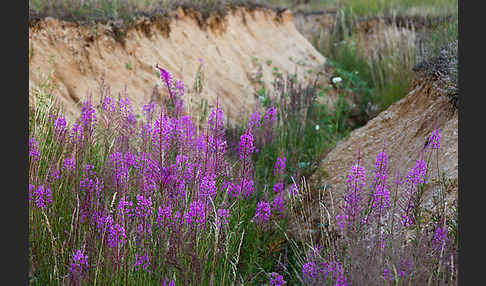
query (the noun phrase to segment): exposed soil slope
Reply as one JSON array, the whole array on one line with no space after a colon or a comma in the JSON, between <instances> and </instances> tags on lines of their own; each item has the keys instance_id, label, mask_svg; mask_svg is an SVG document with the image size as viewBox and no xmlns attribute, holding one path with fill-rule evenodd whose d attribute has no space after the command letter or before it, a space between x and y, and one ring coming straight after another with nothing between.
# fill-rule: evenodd
<instances>
[{"instance_id":1,"label":"exposed soil slope","mask_svg":"<svg viewBox=\"0 0 486 286\"><path fill-rule=\"evenodd\" d=\"M365 166L367 176L372 178L377 154L383 149L384 142L389 154L389 160L390 180L392 181L398 171L402 176L407 174L408 169L413 168L432 132L438 127L441 131L441 143L438 167L444 172L446 177L452 180L453 186L450 199L454 200L457 195L458 161L458 112L451 103L448 95L438 86L439 82L430 77L423 71L418 71L412 84L412 89L408 95L371 120L364 126L353 131L346 140L341 142L327 155L311 178L314 186L331 185L334 197L341 196L345 189L345 178L349 172L350 168L356 161L359 147L361 161L360 164ZM434 190L437 183L436 159L434 155L432 162L434 172L430 173L428 190ZM430 191L426 196L431 195Z\"/></svg>"},{"instance_id":2,"label":"exposed soil slope","mask_svg":"<svg viewBox=\"0 0 486 286\"><path fill-rule=\"evenodd\" d=\"M103 74L115 97L126 85L128 96L140 114L142 106L150 100L154 87L159 84L154 67L156 63L168 69L185 82L187 101L196 106L204 99L214 105L218 96L220 104L232 122L243 120L257 105L255 93L263 84L271 89L272 73L276 67L283 74L297 72L299 78L304 79L323 66L325 58L296 30L291 13L287 11L280 13L267 9L248 10L240 7L223 17L215 15L208 18L206 25L201 25L199 12L177 9L168 23L152 22L148 19L141 19L127 31L123 40L116 41L116 26L98 24L95 28L47 18L29 28L29 85L31 89L42 83L44 77L52 71L52 78L57 87L54 93L61 101L71 119L80 112L79 102L91 92L95 102L99 101L98 83ZM202 94L196 97L192 90L200 58L204 62L205 79ZM167 91L159 85L157 91L165 97Z\"/></svg>"}]
</instances>

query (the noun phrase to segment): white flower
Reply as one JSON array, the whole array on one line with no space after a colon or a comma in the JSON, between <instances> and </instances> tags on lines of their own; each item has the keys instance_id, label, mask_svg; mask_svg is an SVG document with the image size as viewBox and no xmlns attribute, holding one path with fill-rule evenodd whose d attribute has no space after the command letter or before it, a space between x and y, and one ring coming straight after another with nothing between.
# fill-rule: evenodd
<instances>
[{"instance_id":1,"label":"white flower","mask_svg":"<svg viewBox=\"0 0 486 286\"><path fill-rule=\"evenodd\" d=\"M320 128L319 124L318 126L317 124L315 127L315 130L319 130Z\"/></svg>"},{"instance_id":2,"label":"white flower","mask_svg":"<svg viewBox=\"0 0 486 286\"><path fill-rule=\"evenodd\" d=\"M342 82L342 78L340 77L334 77L333 79L332 77L332 82L335 84Z\"/></svg>"}]
</instances>

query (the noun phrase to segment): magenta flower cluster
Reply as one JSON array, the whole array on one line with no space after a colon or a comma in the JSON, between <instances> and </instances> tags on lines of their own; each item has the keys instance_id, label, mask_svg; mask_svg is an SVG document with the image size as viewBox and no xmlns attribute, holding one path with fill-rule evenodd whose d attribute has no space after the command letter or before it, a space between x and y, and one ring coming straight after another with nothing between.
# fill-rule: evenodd
<instances>
[{"instance_id":1,"label":"magenta flower cluster","mask_svg":"<svg viewBox=\"0 0 486 286\"><path fill-rule=\"evenodd\" d=\"M439 253L443 250L448 242L448 231L447 226L442 226L444 227L439 226L436 230L432 241L433 247L436 252Z\"/></svg>"},{"instance_id":2,"label":"magenta flower cluster","mask_svg":"<svg viewBox=\"0 0 486 286\"><path fill-rule=\"evenodd\" d=\"M70 272L73 274L77 274L77 275L81 274L86 271L89 265L88 264L88 255L84 254L82 250L77 250L73 256L73 260L70 267Z\"/></svg>"},{"instance_id":3,"label":"magenta flower cluster","mask_svg":"<svg viewBox=\"0 0 486 286\"><path fill-rule=\"evenodd\" d=\"M344 199L344 203L342 207L342 213L336 216L336 221L342 230L348 226L355 226L359 222L358 219L363 211L364 209L364 200L362 192L366 182L365 168L358 163L352 166L347 178L346 183L347 187Z\"/></svg>"},{"instance_id":4,"label":"magenta flower cluster","mask_svg":"<svg viewBox=\"0 0 486 286\"><path fill-rule=\"evenodd\" d=\"M36 207L40 209L46 209L48 204L52 204L53 202L53 198L51 189L48 187L44 187L44 185L39 185L36 189L34 185L29 185L29 201L33 200L35 204Z\"/></svg>"},{"instance_id":5,"label":"magenta flower cluster","mask_svg":"<svg viewBox=\"0 0 486 286\"><path fill-rule=\"evenodd\" d=\"M255 217L255 221L259 223L262 223L267 222L270 220L271 212L271 208L269 203L265 201L260 201L257 205Z\"/></svg>"},{"instance_id":6,"label":"magenta flower cluster","mask_svg":"<svg viewBox=\"0 0 486 286\"><path fill-rule=\"evenodd\" d=\"M38 141L34 138L33 137L29 139L29 157L33 159L32 160L36 161L39 160L39 154Z\"/></svg>"},{"instance_id":7,"label":"magenta flower cluster","mask_svg":"<svg viewBox=\"0 0 486 286\"><path fill-rule=\"evenodd\" d=\"M441 140L441 133L439 129L435 129L437 130L434 130L429 138L428 143L426 147L426 151L431 145L432 149L438 149L440 148Z\"/></svg>"},{"instance_id":8,"label":"magenta flower cluster","mask_svg":"<svg viewBox=\"0 0 486 286\"><path fill-rule=\"evenodd\" d=\"M274 175L277 176L281 176L285 173L286 163L286 157L284 156L280 157L278 157L274 167Z\"/></svg>"},{"instance_id":9,"label":"magenta flower cluster","mask_svg":"<svg viewBox=\"0 0 486 286\"><path fill-rule=\"evenodd\" d=\"M150 266L150 261L149 257L147 253L142 254L144 255L139 255L137 252L135 255L135 262L134 266L136 271L142 270L148 271L148 267Z\"/></svg>"},{"instance_id":10,"label":"magenta flower cluster","mask_svg":"<svg viewBox=\"0 0 486 286\"><path fill-rule=\"evenodd\" d=\"M217 212L217 222L218 226L225 225L229 224L228 223L229 214L229 210L224 208L219 208Z\"/></svg>"},{"instance_id":11,"label":"magenta flower cluster","mask_svg":"<svg viewBox=\"0 0 486 286\"><path fill-rule=\"evenodd\" d=\"M302 270L302 277L305 285L327 285L326 281L333 281L334 285L341 286L347 286L348 284L346 276L345 276L343 264L339 261L324 261L318 263L314 261L309 261L303 265Z\"/></svg>"},{"instance_id":12,"label":"magenta flower cluster","mask_svg":"<svg viewBox=\"0 0 486 286\"><path fill-rule=\"evenodd\" d=\"M273 273L270 273L271 278L270 279L270 286L283 286L286 282L283 278L283 276L275 272L271 272Z\"/></svg>"}]
</instances>

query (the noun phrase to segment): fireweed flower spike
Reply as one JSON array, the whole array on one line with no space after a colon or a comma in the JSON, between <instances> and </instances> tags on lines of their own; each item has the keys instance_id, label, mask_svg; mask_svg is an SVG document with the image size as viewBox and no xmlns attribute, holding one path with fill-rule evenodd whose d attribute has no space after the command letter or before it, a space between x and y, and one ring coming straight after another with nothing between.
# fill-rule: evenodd
<instances>
[{"instance_id":1,"label":"fireweed flower spike","mask_svg":"<svg viewBox=\"0 0 486 286\"><path fill-rule=\"evenodd\" d=\"M34 138L30 138L29 141L29 157L30 157L35 161L37 161L39 158L39 154L38 141Z\"/></svg>"},{"instance_id":2,"label":"fireweed flower spike","mask_svg":"<svg viewBox=\"0 0 486 286\"><path fill-rule=\"evenodd\" d=\"M46 209L47 205L48 204L52 204L53 200L51 189L49 187L45 187L41 184L36 190L33 186L28 189L33 190L33 193L31 199L33 199L37 207L38 208L42 209Z\"/></svg>"},{"instance_id":3,"label":"fireweed flower spike","mask_svg":"<svg viewBox=\"0 0 486 286\"><path fill-rule=\"evenodd\" d=\"M365 168L359 165L359 160L358 163L352 166L347 178L346 183L347 187L344 199L344 205L342 209L342 213L337 216L336 217L337 224L343 229L345 225L355 224L361 213L363 209L363 200L361 192L365 185L366 181Z\"/></svg>"},{"instance_id":4,"label":"fireweed flower spike","mask_svg":"<svg viewBox=\"0 0 486 286\"><path fill-rule=\"evenodd\" d=\"M166 278L163 282L162 286L175 286L175 281L173 280L168 279L170 278Z\"/></svg>"},{"instance_id":5,"label":"fireweed flower spike","mask_svg":"<svg viewBox=\"0 0 486 286\"><path fill-rule=\"evenodd\" d=\"M251 115L248 125L248 129L250 129L257 128L261 126L261 114L257 111Z\"/></svg>"},{"instance_id":6,"label":"fireweed flower spike","mask_svg":"<svg viewBox=\"0 0 486 286\"><path fill-rule=\"evenodd\" d=\"M143 270L148 271L148 268L150 264L150 261L147 253L143 254L145 255L140 255L137 253L136 252L135 262L134 266L136 271L143 269Z\"/></svg>"},{"instance_id":7,"label":"fireweed flower spike","mask_svg":"<svg viewBox=\"0 0 486 286\"><path fill-rule=\"evenodd\" d=\"M270 286L283 286L286 282L283 278L283 276L277 273L274 272L270 274L271 278L270 279Z\"/></svg>"},{"instance_id":8,"label":"fireweed flower spike","mask_svg":"<svg viewBox=\"0 0 486 286\"><path fill-rule=\"evenodd\" d=\"M155 68L160 72L160 78L163 79L168 89L171 100L174 102L174 98L173 96L171 87L172 83L172 75L170 72L156 64Z\"/></svg>"},{"instance_id":9,"label":"fireweed flower spike","mask_svg":"<svg viewBox=\"0 0 486 286\"><path fill-rule=\"evenodd\" d=\"M274 200L271 205L271 210L277 213L283 214L284 210L284 205L285 205L283 196L281 195L277 195L274 199Z\"/></svg>"},{"instance_id":10,"label":"fireweed flower spike","mask_svg":"<svg viewBox=\"0 0 486 286\"><path fill-rule=\"evenodd\" d=\"M317 266L315 262L308 262L304 264L302 268L302 273L304 282L310 283L312 281L317 277L317 273L318 271Z\"/></svg>"},{"instance_id":11,"label":"fireweed flower spike","mask_svg":"<svg viewBox=\"0 0 486 286\"><path fill-rule=\"evenodd\" d=\"M440 148L441 138L441 133L439 129L435 129L432 133L427 142L426 143L425 150L428 150L430 146L433 149L438 149Z\"/></svg>"},{"instance_id":12,"label":"fireweed flower spike","mask_svg":"<svg viewBox=\"0 0 486 286\"><path fill-rule=\"evenodd\" d=\"M380 152L377 157L375 164L375 178L373 183L374 189L373 208L377 209L381 211L384 208L388 208L390 205L390 191L386 183L388 178L388 154L385 152Z\"/></svg>"},{"instance_id":13,"label":"fireweed flower spike","mask_svg":"<svg viewBox=\"0 0 486 286\"><path fill-rule=\"evenodd\" d=\"M408 174L405 180L407 185L408 190L405 194L404 201L402 205L403 212L401 217L402 219L402 225L407 226L414 224L414 211L415 207L414 198L419 188L419 185L426 183L427 166L427 162L425 160L421 159L416 161L416 164L413 169L409 170Z\"/></svg>"},{"instance_id":14,"label":"fireweed flower spike","mask_svg":"<svg viewBox=\"0 0 486 286\"><path fill-rule=\"evenodd\" d=\"M285 173L286 163L286 157L284 156L280 157L278 157L274 167L274 175L277 176L281 176Z\"/></svg>"},{"instance_id":15,"label":"fireweed flower spike","mask_svg":"<svg viewBox=\"0 0 486 286\"><path fill-rule=\"evenodd\" d=\"M217 225L219 226L228 224L229 211L228 209L220 208L222 209L218 209L217 214Z\"/></svg>"},{"instance_id":16,"label":"fireweed flower spike","mask_svg":"<svg viewBox=\"0 0 486 286\"><path fill-rule=\"evenodd\" d=\"M59 138L63 136L67 131L66 125L67 126L66 120L64 116L59 116L55 121L54 125L54 129L57 136L57 138Z\"/></svg>"},{"instance_id":17,"label":"fireweed flower spike","mask_svg":"<svg viewBox=\"0 0 486 286\"><path fill-rule=\"evenodd\" d=\"M265 119L265 121L275 121L277 119L276 115L276 111L277 111L275 107L273 105L266 110Z\"/></svg>"},{"instance_id":18,"label":"fireweed flower spike","mask_svg":"<svg viewBox=\"0 0 486 286\"><path fill-rule=\"evenodd\" d=\"M432 241L432 243L435 251L436 250L438 254L439 253L444 249L448 241L448 230L446 226L443 227L439 226L436 230L434 237Z\"/></svg>"},{"instance_id":19,"label":"fireweed flower spike","mask_svg":"<svg viewBox=\"0 0 486 286\"><path fill-rule=\"evenodd\" d=\"M71 264L70 269L71 274L77 276L81 275L81 274L87 270L88 266L88 255L83 253L83 251L79 250L78 249L74 255L73 260Z\"/></svg>"},{"instance_id":20,"label":"fireweed flower spike","mask_svg":"<svg viewBox=\"0 0 486 286\"><path fill-rule=\"evenodd\" d=\"M261 223L269 221L271 213L271 210L270 205L268 202L264 201L260 201L258 204L256 209L255 220L257 223Z\"/></svg>"}]
</instances>

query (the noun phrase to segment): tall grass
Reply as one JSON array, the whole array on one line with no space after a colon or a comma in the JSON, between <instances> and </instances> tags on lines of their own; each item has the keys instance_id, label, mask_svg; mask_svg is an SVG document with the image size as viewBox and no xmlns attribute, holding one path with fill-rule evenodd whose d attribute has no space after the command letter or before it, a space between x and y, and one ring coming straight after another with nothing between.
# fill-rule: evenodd
<instances>
[{"instance_id":1,"label":"tall grass","mask_svg":"<svg viewBox=\"0 0 486 286\"><path fill-rule=\"evenodd\" d=\"M362 27L362 22L357 14L350 9L338 9L333 25L328 29L321 29L312 42L330 61L335 66L345 71L358 74L360 78L372 91L370 105L375 111L367 114L372 117L406 95L410 88L410 83L414 76L413 67L421 61L435 54L448 43L458 39L457 26L457 14L448 21L441 21L425 30L416 31L411 19L407 26L398 25L396 13L390 16L390 23L386 23L384 19L377 18L368 21L375 21L372 32L368 33ZM362 93L363 98L370 98L369 94Z\"/></svg>"},{"instance_id":2,"label":"tall grass","mask_svg":"<svg viewBox=\"0 0 486 286\"><path fill-rule=\"evenodd\" d=\"M29 21L48 16L64 20L90 24L96 22L104 23L121 21L125 24L131 23L138 17L153 17L168 16L170 11L174 10L179 7L186 8L191 8L200 12L204 19L208 17L212 14L225 14L229 5L244 5L250 7L267 7L266 5L253 1L231 0L185 0L183 1L175 0L73 0L69 1L57 0L29 0Z\"/></svg>"},{"instance_id":3,"label":"tall grass","mask_svg":"<svg viewBox=\"0 0 486 286\"><path fill-rule=\"evenodd\" d=\"M241 137L236 161L227 160L223 111L216 106L212 109L205 128L199 132L186 113L181 97L184 91L183 83L172 78L169 72L160 68L161 76L171 95L159 107L152 101L145 106L145 118L137 121L127 97L123 93L116 101L108 85L101 85L99 110L89 98L83 104L81 116L72 126L68 125L52 97L47 96L40 90L35 95L34 109L30 115L29 134L30 168L29 185L29 228L31 284L37 285L70 283L77 284L121 284L128 285L165 283L165 277L179 285L229 285L242 282L256 284L265 283L277 261L276 253L267 246L283 240L270 224L269 219L285 228L287 218L283 212L282 197L269 191L256 189L252 159L254 151L253 134L255 127L248 128ZM263 120L265 126L276 119L273 115Z\"/></svg>"},{"instance_id":4,"label":"tall grass","mask_svg":"<svg viewBox=\"0 0 486 286\"><path fill-rule=\"evenodd\" d=\"M170 95L161 103L150 102L144 106L144 118L138 119L134 114L127 96L123 93L115 100L109 85L100 85L100 103L93 103L89 97L83 102L81 116L72 124L68 124L51 94L49 81L34 93L33 108L29 114L29 275L31 285L61 284L88 285L261 285L267 283L274 285L314 285L334 283L359 285L380 282L392 284L456 281L457 261L455 246L457 226L449 217L444 200L445 184L439 193L439 202L431 220L424 222L421 201L432 159L439 156L440 133L433 133L432 144L420 158L424 158L394 190L387 180L386 155L377 161L377 175L372 182L365 181L358 160L350 176L346 197L331 199L332 210L319 192L319 207L309 210L312 195L305 182L302 160L310 160L347 128L340 116L329 116L325 110L314 109L315 85L300 85L290 78L277 82L281 97L271 98L264 114L253 114L244 130L234 151L225 136L223 112L216 101L203 128L199 130L187 114L183 99L184 85L163 68L157 66L161 78ZM322 228L317 231L308 215L317 212L321 225L336 229L334 238ZM412 266L404 270L401 263L410 261ZM404 240L411 231L413 240Z\"/></svg>"},{"instance_id":5,"label":"tall grass","mask_svg":"<svg viewBox=\"0 0 486 286\"><path fill-rule=\"evenodd\" d=\"M396 174L393 178L388 170L388 154L385 147L378 153L374 170L366 170L361 166L359 153L346 178L346 189L339 192L325 186L317 193L303 181L300 190L300 195L292 198L290 205L291 217L295 218L294 230L295 238L286 237L301 266L300 270L302 274L300 283L306 285L457 285L457 206L446 203L446 194L450 186L447 180L442 180L439 187L435 192L434 208L431 213L424 205L428 199L425 192L430 174L437 171L433 166L438 166L435 162L439 155L440 139L440 131L436 130L431 135L431 145L418 155L417 165L405 175Z\"/></svg>"},{"instance_id":6,"label":"tall grass","mask_svg":"<svg viewBox=\"0 0 486 286\"><path fill-rule=\"evenodd\" d=\"M432 16L452 14L457 12L458 3L457 0L427 0L423 1L417 0L407 0L403 1L397 0L373 0L369 1L357 0L340 0L339 3L345 10L361 17L378 16L382 16L395 14L402 15L427 15Z\"/></svg>"}]
</instances>

